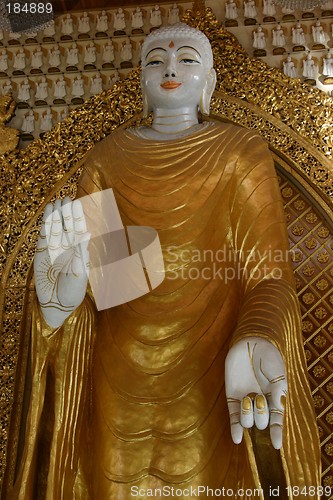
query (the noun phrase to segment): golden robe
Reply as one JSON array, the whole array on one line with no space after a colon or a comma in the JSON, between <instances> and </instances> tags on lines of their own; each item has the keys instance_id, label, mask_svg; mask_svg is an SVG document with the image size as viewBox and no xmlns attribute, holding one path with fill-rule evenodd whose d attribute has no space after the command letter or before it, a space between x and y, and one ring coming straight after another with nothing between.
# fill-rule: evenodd
<instances>
[{"instance_id":1,"label":"golden robe","mask_svg":"<svg viewBox=\"0 0 333 500\"><path fill-rule=\"evenodd\" d=\"M232 444L224 383L225 358L232 343L247 336L260 336L273 342L279 349L285 361L289 386L281 462L284 476L279 498L288 498L285 485L308 487L320 484L320 461L319 442L306 374L297 298L295 294L292 271L287 257L288 243L284 214L276 174L266 144L252 132L231 125L207 123L198 132L181 139L162 142L140 138L140 130L117 131L98 144L89 156L79 186L79 196L112 187L124 225L150 226L158 230L167 273L164 282L148 294L128 303L96 313L89 297L61 328L52 332L43 321L37 306L35 310L32 352L33 390L26 430L27 441L15 493L23 500L35 499L45 487L47 500L127 500L131 498L160 498L154 488L179 489L177 498L197 498L198 486L234 491L234 498L262 498L254 488L261 488L263 478L269 486L269 472L256 464L256 453L247 432L240 446ZM39 438L43 417L51 422L44 439ZM36 485L34 478L38 467L42 477ZM200 490L201 498L209 498L213 494ZM45 460L36 458L42 447ZM49 450L49 458L45 457L45 448Z\"/></svg>"}]
</instances>

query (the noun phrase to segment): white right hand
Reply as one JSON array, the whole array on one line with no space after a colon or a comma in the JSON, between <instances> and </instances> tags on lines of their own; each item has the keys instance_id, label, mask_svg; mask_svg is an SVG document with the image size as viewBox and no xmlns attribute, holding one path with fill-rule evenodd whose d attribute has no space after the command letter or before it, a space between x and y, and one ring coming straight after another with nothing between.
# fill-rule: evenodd
<instances>
[{"instance_id":1,"label":"white right hand","mask_svg":"<svg viewBox=\"0 0 333 500\"><path fill-rule=\"evenodd\" d=\"M86 224L81 202L77 200L72 201L68 196L62 201L57 199L53 206L51 202L46 206L37 245L34 264L35 285L42 313L48 325L54 328L60 327L67 318L83 301L87 289L89 258L88 245L90 236L87 231Z\"/></svg>"},{"instance_id":2,"label":"white right hand","mask_svg":"<svg viewBox=\"0 0 333 500\"><path fill-rule=\"evenodd\" d=\"M269 424L271 440L275 449L282 448L285 400L288 388L284 362L279 350L269 341L263 338L253 336L241 339L231 347L227 356L225 366L225 378L226 392L230 417L232 440L237 444L242 441L243 429L255 426L259 429L265 429Z\"/></svg>"}]
</instances>

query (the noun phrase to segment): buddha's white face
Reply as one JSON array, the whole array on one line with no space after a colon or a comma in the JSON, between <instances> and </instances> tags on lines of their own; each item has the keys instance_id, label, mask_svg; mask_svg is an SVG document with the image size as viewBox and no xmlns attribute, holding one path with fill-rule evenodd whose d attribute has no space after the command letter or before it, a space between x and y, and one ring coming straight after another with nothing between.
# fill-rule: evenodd
<instances>
[{"instance_id":1,"label":"buddha's white face","mask_svg":"<svg viewBox=\"0 0 333 500\"><path fill-rule=\"evenodd\" d=\"M202 49L200 41L185 37L183 38L168 39L154 41L149 47L147 54L142 62L142 86L152 109L157 108L178 109L186 107L195 107L199 105L201 96L207 80L208 72L207 68L202 59Z\"/></svg>"}]
</instances>

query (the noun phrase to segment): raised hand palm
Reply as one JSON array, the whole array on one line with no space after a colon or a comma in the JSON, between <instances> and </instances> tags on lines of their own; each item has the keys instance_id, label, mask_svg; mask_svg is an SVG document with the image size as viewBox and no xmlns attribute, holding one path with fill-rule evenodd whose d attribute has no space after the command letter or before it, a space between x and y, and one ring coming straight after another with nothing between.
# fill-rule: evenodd
<instances>
[{"instance_id":1,"label":"raised hand palm","mask_svg":"<svg viewBox=\"0 0 333 500\"><path fill-rule=\"evenodd\" d=\"M41 230L39 235L34 263L35 283L37 294L44 317L51 326L58 326L82 301L85 295L88 277L88 262L89 258L88 249L89 235L87 231L82 206L78 200L72 202L68 197L62 202L57 199L54 205L48 203L44 213Z\"/></svg>"}]
</instances>

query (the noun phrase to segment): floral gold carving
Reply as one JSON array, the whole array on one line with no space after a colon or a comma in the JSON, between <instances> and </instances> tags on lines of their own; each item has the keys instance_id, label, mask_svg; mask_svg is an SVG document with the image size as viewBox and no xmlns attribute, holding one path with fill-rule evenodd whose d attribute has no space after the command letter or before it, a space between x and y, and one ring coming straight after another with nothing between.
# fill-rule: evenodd
<instances>
[{"instance_id":1,"label":"floral gold carving","mask_svg":"<svg viewBox=\"0 0 333 500\"><path fill-rule=\"evenodd\" d=\"M291 257L292 262L301 262L303 259L303 254L300 250L296 250L298 251L292 252Z\"/></svg>"},{"instance_id":2,"label":"floral gold carving","mask_svg":"<svg viewBox=\"0 0 333 500\"><path fill-rule=\"evenodd\" d=\"M316 285L317 289L322 291L327 289L329 285L327 280L323 278L316 282Z\"/></svg>"},{"instance_id":3,"label":"floral gold carving","mask_svg":"<svg viewBox=\"0 0 333 500\"><path fill-rule=\"evenodd\" d=\"M311 265L306 265L303 269L303 271L302 271L305 276L312 276L314 273L315 272L315 268Z\"/></svg>"},{"instance_id":4,"label":"floral gold carving","mask_svg":"<svg viewBox=\"0 0 333 500\"><path fill-rule=\"evenodd\" d=\"M318 252L317 258L318 262L323 263L327 263L329 260L329 254L326 252L320 252L319 254Z\"/></svg>"},{"instance_id":5,"label":"floral gold carving","mask_svg":"<svg viewBox=\"0 0 333 500\"><path fill-rule=\"evenodd\" d=\"M323 482L324 486L333 486L333 475L328 475L324 478Z\"/></svg>"},{"instance_id":6,"label":"floral gold carving","mask_svg":"<svg viewBox=\"0 0 333 500\"><path fill-rule=\"evenodd\" d=\"M327 391L331 394L333 394L333 382L331 382L333 381L329 382L326 386Z\"/></svg>"},{"instance_id":7,"label":"floral gold carving","mask_svg":"<svg viewBox=\"0 0 333 500\"><path fill-rule=\"evenodd\" d=\"M308 222L312 224L313 224L318 221L318 216L314 213L313 212L309 212L306 216L307 223Z\"/></svg>"},{"instance_id":8,"label":"floral gold carving","mask_svg":"<svg viewBox=\"0 0 333 500\"><path fill-rule=\"evenodd\" d=\"M303 210L305 207L305 202L301 199L299 199L295 201L294 204L293 204L296 210L299 211Z\"/></svg>"},{"instance_id":9,"label":"floral gold carving","mask_svg":"<svg viewBox=\"0 0 333 500\"><path fill-rule=\"evenodd\" d=\"M281 192L283 197L284 198L288 198L292 197L294 193L292 189L289 187L285 187L287 188L283 188Z\"/></svg>"},{"instance_id":10,"label":"floral gold carving","mask_svg":"<svg viewBox=\"0 0 333 500\"><path fill-rule=\"evenodd\" d=\"M306 293L302 296L302 301L306 304L312 304L315 300L315 299L314 295L310 292Z\"/></svg>"},{"instance_id":11,"label":"floral gold carving","mask_svg":"<svg viewBox=\"0 0 333 500\"><path fill-rule=\"evenodd\" d=\"M321 365L314 366L313 373L316 378L320 378L324 377L326 373L326 369Z\"/></svg>"},{"instance_id":12,"label":"floral gold carving","mask_svg":"<svg viewBox=\"0 0 333 500\"><path fill-rule=\"evenodd\" d=\"M314 344L318 347L322 348L323 347L326 345L327 341L325 337L321 335L317 335L314 340Z\"/></svg>"},{"instance_id":13,"label":"floral gold carving","mask_svg":"<svg viewBox=\"0 0 333 500\"><path fill-rule=\"evenodd\" d=\"M333 443L329 443L327 444L326 444L324 449L327 455L332 456L333 456ZM332 484L333 484L333 480L332 482L329 483Z\"/></svg>"},{"instance_id":14,"label":"floral gold carving","mask_svg":"<svg viewBox=\"0 0 333 500\"><path fill-rule=\"evenodd\" d=\"M314 403L315 408L322 408L325 402L322 396L318 395L316 395L313 397Z\"/></svg>"},{"instance_id":15,"label":"floral gold carving","mask_svg":"<svg viewBox=\"0 0 333 500\"><path fill-rule=\"evenodd\" d=\"M308 249L313 249L317 246L317 242L315 238L311 237L306 239L305 244Z\"/></svg>"},{"instance_id":16,"label":"floral gold carving","mask_svg":"<svg viewBox=\"0 0 333 500\"><path fill-rule=\"evenodd\" d=\"M327 227L323 226L322 227L318 229L317 233L320 238L327 238L329 234L329 229Z\"/></svg>"},{"instance_id":17,"label":"floral gold carving","mask_svg":"<svg viewBox=\"0 0 333 500\"><path fill-rule=\"evenodd\" d=\"M327 310L323 307L316 308L314 315L315 313L316 318L320 319L324 319L327 315L328 314Z\"/></svg>"},{"instance_id":18,"label":"floral gold carving","mask_svg":"<svg viewBox=\"0 0 333 500\"><path fill-rule=\"evenodd\" d=\"M307 348L305 351L305 353L306 361L308 362L312 359L312 355L311 350L310 352Z\"/></svg>"},{"instance_id":19,"label":"floral gold carving","mask_svg":"<svg viewBox=\"0 0 333 500\"><path fill-rule=\"evenodd\" d=\"M302 323L302 331L305 333L310 333L313 329L313 325L310 321L306 320L305 319Z\"/></svg>"},{"instance_id":20,"label":"floral gold carving","mask_svg":"<svg viewBox=\"0 0 333 500\"><path fill-rule=\"evenodd\" d=\"M0 155L5 155L3 154L9 153L15 150L18 144L19 138L19 130L4 126L13 116L15 112L15 107L16 105L14 99L10 95L0 96Z\"/></svg>"}]
</instances>

